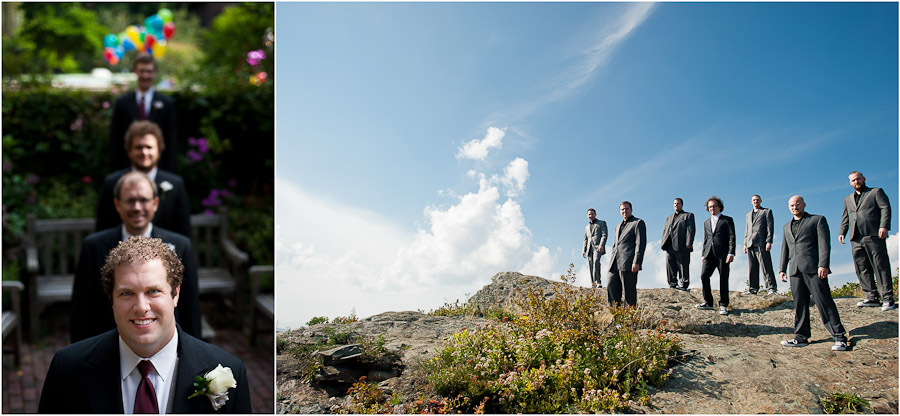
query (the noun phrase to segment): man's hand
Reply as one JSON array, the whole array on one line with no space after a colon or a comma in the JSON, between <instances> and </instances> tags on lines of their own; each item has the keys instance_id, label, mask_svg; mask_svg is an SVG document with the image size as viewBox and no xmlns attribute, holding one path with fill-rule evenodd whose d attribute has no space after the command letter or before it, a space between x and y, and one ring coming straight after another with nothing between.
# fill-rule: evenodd
<instances>
[{"instance_id":1,"label":"man's hand","mask_svg":"<svg viewBox=\"0 0 900 416\"><path fill-rule=\"evenodd\" d=\"M743 251L744 253L748 253L748 250L745 244L743 247Z\"/></svg>"},{"instance_id":2,"label":"man's hand","mask_svg":"<svg viewBox=\"0 0 900 416\"><path fill-rule=\"evenodd\" d=\"M640 269L640 265L636 264L632 264L632 265L631 269L632 273L637 273Z\"/></svg>"},{"instance_id":3,"label":"man's hand","mask_svg":"<svg viewBox=\"0 0 900 416\"><path fill-rule=\"evenodd\" d=\"M818 270L818 276L820 279L824 279L827 278L828 274L830 274L830 270L827 268L823 267L819 267Z\"/></svg>"},{"instance_id":4,"label":"man's hand","mask_svg":"<svg viewBox=\"0 0 900 416\"><path fill-rule=\"evenodd\" d=\"M725 262L728 263L732 263L734 260L734 255L729 254L727 257Z\"/></svg>"},{"instance_id":5,"label":"man's hand","mask_svg":"<svg viewBox=\"0 0 900 416\"><path fill-rule=\"evenodd\" d=\"M692 250L692 245L687 245L685 246L688 250Z\"/></svg>"},{"instance_id":6,"label":"man's hand","mask_svg":"<svg viewBox=\"0 0 900 416\"><path fill-rule=\"evenodd\" d=\"M603 254L605 254L605 248L602 246L601 246L597 248L597 252L602 255Z\"/></svg>"},{"instance_id":7,"label":"man's hand","mask_svg":"<svg viewBox=\"0 0 900 416\"><path fill-rule=\"evenodd\" d=\"M585 258L586 258L586 253L584 250L582 253L582 257Z\"/></svg>"},{"instance_id":8,"label":"man's hand","mask_svg":"<svg viewBox=\"0 0 900 416\"><path fill-rule=\"evenodd\" d=\"M780 280L783 282L787 282L787 277L785 272L779 272Z\"/></svg>"},{"instance_id":9,"label":"man's hand","mask_svg":"<svg viewBox=\"0 0 900 416\"><path fill-rule=\"evenodd\" d=\"M767 252L771 250L772 243L766 243L765 249Z\"/></svg>"},{"instance_id":10,"label":"man's hand","mask_svg":"<svg viewBox=\"0 0 900 416\"><path fill-rule=\"evenodd\" d=\"M841 244L844 244L844 237L846 236L842 235L840 235L839 234L838 239Z\"/></svg>"},{"instance_id":11,"label":"man's hand","mask_svg":"<svg viewBox=\"0 0 900 416\"><path fill-rule=\"evenodd\" d=\"M879 228L878 235L879 238L884 239L888 238L888 229L886 228Z\"/></svg>"}]
</instances>

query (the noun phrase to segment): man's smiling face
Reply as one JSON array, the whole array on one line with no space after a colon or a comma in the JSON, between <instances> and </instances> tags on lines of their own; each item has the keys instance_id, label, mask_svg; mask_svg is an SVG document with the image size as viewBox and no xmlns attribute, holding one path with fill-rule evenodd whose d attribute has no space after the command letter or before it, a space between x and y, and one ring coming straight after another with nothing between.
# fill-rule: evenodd
<instances>
[{"instance_id":1,"label":"man's smiling face","mask_svg":"<svg viewBox=\"0 0 900 416\"><path fill-rule=\"evenodd\" d=\"M177 305L180 286L176 287L173 295L162 260L157 258L146 262L131 264L127 263L119 265L114 272L114 284L112 294L113 313L119 334L125 343L139 356L146 358L161 350L174 337L175 327L174 309Z\"/></svg>"}]
</instances>

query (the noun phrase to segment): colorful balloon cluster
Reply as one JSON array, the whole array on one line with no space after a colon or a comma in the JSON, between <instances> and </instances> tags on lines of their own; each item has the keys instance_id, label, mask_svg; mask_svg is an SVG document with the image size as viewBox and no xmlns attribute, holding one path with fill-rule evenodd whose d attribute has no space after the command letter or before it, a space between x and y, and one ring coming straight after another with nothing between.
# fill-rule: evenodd
<instances>
[{"instance_id":1,"label":"colorful balloon cluster","mask_svg":"<svg viewBox=\"0 0 900 416\"><path fill-rule=\"evenodd\" d=\"M153 15L146 18L143 26L130 25L122 32L118 34L109 34L104 37L103 42L104 48L103 57L110 65L115 65L121 60L125 53L133 50L139 52L146 52L157 58L162 58L166 54L167 42L175 35L175 25L172 19L172 13L169 9L163 8Z\"/></svg>"},{"instance_id":2,"label":"colorful balloon cluster","mask_svg":"<svg viewBox=\"0 0 900 416\"><path fill-rule=\"evenodd\" d=\"M248 52L247 57L247 61L251 66L256 67L262 60L266 59L266 53L261 49L257 50ZM257 86L261 85L266 82L268 76L265 71L260 71L250 76L249 82L253 85Z\"/></svg>"}]
</instances>

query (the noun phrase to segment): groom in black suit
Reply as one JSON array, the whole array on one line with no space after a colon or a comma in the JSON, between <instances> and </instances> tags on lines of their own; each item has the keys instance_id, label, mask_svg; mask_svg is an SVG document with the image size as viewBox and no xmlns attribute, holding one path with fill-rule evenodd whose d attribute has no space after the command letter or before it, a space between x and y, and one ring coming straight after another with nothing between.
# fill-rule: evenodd
<instances>
[{"instance_id":1,"label":"groom in black suit","mask_svg":"<svg viewBox=\"0 0 900 416\"><path fill-rule=\"evenodd\" d=\"M734 222L732 218L721 213L725 207L722 200L714 195L707 199L706 205L711 217L704 222L704 241L701 262L701 280L703 291L704 303L695 306L699 309L713 309L713 300L710 279L714 271L718 270L720 279L719 315L728 315L729 295L729 284L730 264L734 259L736 240Z\"/></svg>"},{"instance_id":2,"label":"groom in black suit","mask_svg":"<svg viewBox=\"0 0 900 416\"><path fill-rule=\"evenodd\" d=\"M158 238L172 247L183 263L185 271L176 316L181 327L185 332L196 337L201 337L201 318L197 269L190 241L187 237L153 225L150 221L159 205L156 186L146 175L140 172L130 172L121 176L114 187L114 202L118 216L123 224L87 236L82 246L74 281L72 302L71 339L75 342L105 332L115 327L109 300L100 285L100 270L108 254L119 242L136 235Z\"/></svg>"},{"instance_id":3,"label":"groom in black suit","mask_svg":"<svg viewBox=\"0 0 900 416\"><path fill-rule=\"evenodd\" d=\"M251 409L246 369L239 359L219 348L199 340L182 331L175 322L175 308L180 302L183 267L175 252L163 240L141 236L129 238L112 250L102 270L102 284L106 295L111 302L116 328L58 350L50 365L41 394L38 412L43 413L204 413L250 413ZM219 393L215 402L207 393L188 399L197 389L193 384L197 376L215 380L210 386L213 393ZM229 370L218 370L219 365Z\"/></svg>"},{"instance_id":4,"label":"groom in black suit","mask_svg":"<svg viewBox=\"0 0 900 416\"><path fill-rule=\"evenodd\" d=\"M125 174L132 171L138 171L147 174L155 183L160 193L160 204L152 224L190 237L190 218L188 197L183 180L180 176L159 168L159 156L166 145L162 138L162 132L157 125L149 121L137 121L132 123L125 135L125 143L131 163L131 167L114 172L106 176L99 198L96 221L96 232L120 225L121 221L116 212L113 193L116 182Z\"/></svg>"},{"instance_id":5,"label":"groom in black suit","mask_svg":"<svg viewBox=\"0 0 900 416\"><path fill-rule=\"evenodd\" d=\"M110 155L110 172L129 167L129 159L123 149L123 140L127 129L135 120L148 120L156 123L162 128L165 145L165 149L162 153L160 163L162 168L171 172L177 172L177 165L178 143L176 133L175 105L173 99L155 90L154 86L157 73L157 64L153 57L147 54L140 54L135 58L132 69L137 76L136 89L117 98L113 111L110 127L109 147Z\"/></svg>"}]
</instances>

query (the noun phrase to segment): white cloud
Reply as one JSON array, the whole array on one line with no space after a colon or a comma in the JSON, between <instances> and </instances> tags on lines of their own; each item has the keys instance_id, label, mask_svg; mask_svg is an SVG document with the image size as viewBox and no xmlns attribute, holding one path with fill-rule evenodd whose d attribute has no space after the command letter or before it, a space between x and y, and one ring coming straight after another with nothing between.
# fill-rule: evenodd
<instances>
[{"instance_id":1,"label":"white cloud","mask_svg":"<svg viewBox=\"0 0 900 416\"><path fill-rule=\"evenodd\" d=\"M315 195L283 179L277 179L276 210L279 219L276 231L276 253L279 326L298 327L314 316L344 316L355 310L358 316L364 317L390 310L428 310L458 299L464 299L488 283L496 272L515 271L547 277L557 257L548 248L535 244L518 202L502 192L506 187L509 195L523 191L528 176L527 161L518 157L509 164L501 177L471 171L467 176L478 181L478 189L460 196L444 191L455 200L449 207L428 206L424 210L425 226L411 234L377 214Z\"/></svg>"},{"instance_id":2,"label":"white cloud","mask_svg":"<svg viewBox=\"0 0 900 416\"><path fill-rule=\"evenodd\" d=\"M505 168L504 173L503 182L507 187L507 196L514 197L524 190L525 183L529 177L528 162L522 158L516 158Z\"/></svg>"},{"instance_id":3,"label":"white cloud","mask_svg":"<svg viewBox=\"0 0 900 416\"><path fill-rule=\"evenodd\" d=\"M459 150L456 156L457 160L465 158L477 160L484 160L487 156L490 148L500 148L502 145L502 140L505 135L504 130L494 127L489 127L485 136L482 140L474 139L465 143Z\"/></svg>"}]
</instances>

